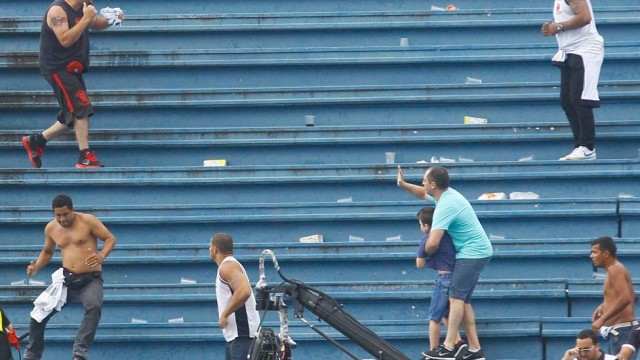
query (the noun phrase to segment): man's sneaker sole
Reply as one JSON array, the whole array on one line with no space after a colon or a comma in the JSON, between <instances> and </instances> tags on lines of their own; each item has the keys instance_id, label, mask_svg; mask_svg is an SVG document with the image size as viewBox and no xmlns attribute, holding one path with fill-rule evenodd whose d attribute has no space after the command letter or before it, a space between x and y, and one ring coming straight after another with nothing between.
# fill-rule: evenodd
<instances>
[{"instance_id":1,"label":"man's sneaker sole","mask_svg":"<svg viewBox=\"0 0 640 360\"><path fill-rule=\"evenodd\" d=\"M28 136L24 136L23 138L22 136L22 142L23 146L27 153L28 158L31 164L36 168L41 168L42 164L40 157L36 156L33 156L33 151L29 143L29 138Z\"/></svg>"},{"instance_id":2,"label":"man's sneaker sole","mask_svg":"<svg viewBox=\"0 0 640 360\"><path fill-rule=\"evenodd\" d=\"M78 168L99 168L104 167L103 165L99 164L94 164L86 165L78 163L77 163L75 167Z\"/></svg>"}]
</instances>

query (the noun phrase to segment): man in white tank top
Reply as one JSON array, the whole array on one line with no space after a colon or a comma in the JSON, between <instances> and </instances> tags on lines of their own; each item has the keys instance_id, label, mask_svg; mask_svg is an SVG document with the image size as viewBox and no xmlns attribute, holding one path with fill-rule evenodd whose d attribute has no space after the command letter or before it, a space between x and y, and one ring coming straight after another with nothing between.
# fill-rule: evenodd
<instances>
[{"instance_id":1,"label":"man in white tank top","mask_svg":"<svg viewBox=\"0 0 640 360\"><path fill-rule=\"evenodd\" d=\"M590 0L555 0L553 14L555 22L542 24L542 35L547 36L556 36L559 50L552 60L553 64L559 66L561 70L561 103L571 126L574 140L574 150L569 154L559 159L563 161L572 160L596 160L595 141L595 121L592 109L600 106L600 101L597 89L599 76L604 54L604 39L598 34Z\"/></svg>"},{"instance_id":2,"label":"man in white tank top","mask_svg":"<svg viewBox=\"0 0 640 360\"><path fill-rule=\"evenodd\" d=\"M218 269L216 280L216 293L219 319L219 323L226 341L225 360L246 360L249 352L252 340L256 335L260 321L255 299L247 274L243 266L233 256L233 238L227 233L216 233L211 237L209 250L211 259L216 262Z\"/></svg>"}]
</instances>

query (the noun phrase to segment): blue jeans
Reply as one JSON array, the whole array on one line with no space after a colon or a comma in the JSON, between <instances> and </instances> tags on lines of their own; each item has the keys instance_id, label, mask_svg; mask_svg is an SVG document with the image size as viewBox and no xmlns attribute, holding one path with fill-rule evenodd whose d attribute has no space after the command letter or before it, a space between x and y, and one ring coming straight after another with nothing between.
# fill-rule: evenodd
<instances>
[{"instance_id":1,"label":"blue jeans","mask_svg":"<svg viewBox=\"0 0 640 360\"><path fill-rule=\"evenodd\" d=\"M617 335L609 334L607 342L608 342L608 354L616 355L621 351L621 347L626 341L630 333L637 325L631 325L629 326L620 327L615 329L618 333ZM633 353L629 358L631 360L635 360L637 353Z\"/></svg>"},{"instance_id":2,"label":"blue jeans","mask_svg":"<svg viewBox=\"0 0 640 360\"><path fill-rule=\"evenodd\" d=\"M429 309L429 319L433 321L440 322L443 317L448 317L449 309L449 292L452 280L452 273L442 273L437 275Z\"/></svg>"},{"instance_id":3,"label":"blue jeans","mask_svg":"<svg viewBox=\"0 0 640 360\"><path fill-rule=\"evenodd\" d=\"M464 259L466 258L457 259L454 268L449 297L460 300L462 300L466 303L469 303L481 272L489 262L491 258L487 257L488 258L472 259Z\"/></svg>"},{"instance_id":4,"label":"blue jeans","mask_svg":"<svg viewBox=\"0 0 640 360\"><path fill-rule=\"evenodd\" d=\"M249 353L253 338L248 337L238 337L231 341L226 343L225 352L225 360L246 360Z\"/></svg>"},{"instance_id":5,"label":"blue jeans","mask_svg":"<svg viewBox=\"0 0 640 360\"><path fill-rule=\"evenodd\" d=\"M78 289L67 288L68 293L67 298L68 303L75 302L81 302L85 310L84 317L77 332L75 341L73 347L73 356L77 355L88 359L87 353L93 343L101 316L101 310L103 302L103 281L101 276L95 278L86 285ZM44 351L44 335L46 326L51 317L55 315L55 310L40 323L33 319L30 319L30 330L29 343L25 351L23 360L37 360L41 359Z\"/></svg>"}]
</instances>

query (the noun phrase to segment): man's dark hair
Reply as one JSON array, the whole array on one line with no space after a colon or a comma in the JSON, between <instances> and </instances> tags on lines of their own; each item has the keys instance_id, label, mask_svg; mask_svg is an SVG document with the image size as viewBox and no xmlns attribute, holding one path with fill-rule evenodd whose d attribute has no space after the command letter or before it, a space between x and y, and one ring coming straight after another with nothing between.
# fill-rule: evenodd
<instances>
[{"instance_id":1,"label":"man's dark hair","mask_svg":"<svg viewBox=\"0 0 640 360\"><path fill-rule=\"evenodd\" d=\"M233 254L233 240L230 234L224 233L217 233L212 236L211 241L211 245L216 246L222 253L227 254Z\"/></svg>"},{"instance_id":2,"label":"man's dark hair","mask_svg":"<svg viewBox=\"0 0 640 360\"><path fill-rule=\"evenodd\" d=\"M422 224L425 224L431 227L433 219L434 208L430 206L426 206L428 207L424 207L418 211L417 215L418 221L419 219Z\"/></svg>"},{"instance_id":3,"label":"man's dark hair","mask_svg":"<svg viewBox=\"0 0 640 360\"><path fill-rule=\"evenodd\" d=\"M611 256L615 258L617 253L617 247L614 240L610 237L608 236L604 236L593 240L590 246L599 245L600 250L603 252L607 251L609 252Z\"/></svg>"},{"instance_id":4,"label":"man's dark hair","mask_svg":"<svg viewBox=\"0 0 640 360\"><path fill-rule=\"evenodd\" d=\"M427 178L430 182L435 182L436 186L440 189L446 190L449 186L449 175L447 169L440 166L430 167L428 171Z\"/></svg>"},{"instance_id":5,"label":"man's dark hair","mask_svg":"<svg viewBox=\"0 0 640 360\"><path fill-rule=\"evenodd\" d=\"M53 209L65 207L65 206L71 210L73 209L73 204L71 198L67 195L62 193L55 196L52 202L52 207Z\"/></svg>"},{"instance_id":6,"label":"man's dark hair","mask_svg":"<svg viewBox=\"0 0 640 360\"><path fill-rule=\"evenodd\" d=\"M586 339L591 339L593 344L596 345L598 344L598 340L597 336L592 329L586 329L581 331L577 334L577 339L583 340Z\"/></svg>"}]
</instances>

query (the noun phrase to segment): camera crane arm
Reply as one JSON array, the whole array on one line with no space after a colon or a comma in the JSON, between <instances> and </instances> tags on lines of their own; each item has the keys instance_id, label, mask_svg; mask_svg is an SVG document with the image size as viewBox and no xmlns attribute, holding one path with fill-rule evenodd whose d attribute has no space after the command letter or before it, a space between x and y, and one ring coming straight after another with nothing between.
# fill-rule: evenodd
<instances>
[{"instance_id":1,"label":"camera crane arm","mask_svg":"<svg viewBox=\"0 0 640 360\"><path fill-rule=\"evenodd\" d=\"M328 295L300 281L288 279L284 277L272 251L267 249L263 251L260 260L260 280L256 286L256 298L258 310L279 310L277 306L271 299L271 294L284 294L294 301L294 313L308 325L312 326L302 318L303 308L307 309L351 340L378 360L410 360L410 358L362 324L350 314L343 310L341 305L334 299ZM276 270L280 276L284 280L283 284L276 286L267 286L264 274L264 255L271 255ZM312 329L320 334L354 359L359 359L341 345L313 326Z\"/></svg>"}]
</instances>

